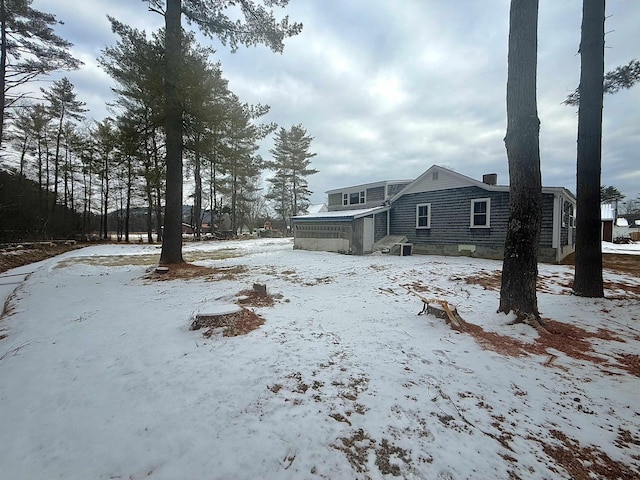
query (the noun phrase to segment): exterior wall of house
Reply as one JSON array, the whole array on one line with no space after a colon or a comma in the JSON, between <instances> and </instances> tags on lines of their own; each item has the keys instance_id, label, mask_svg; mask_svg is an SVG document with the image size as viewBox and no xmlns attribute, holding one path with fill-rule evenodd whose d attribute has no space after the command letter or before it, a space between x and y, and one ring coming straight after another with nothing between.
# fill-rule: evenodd
<instances>
[{"instance_id":1,"label":"exterior wall of house","mask_svg":"<svg viewBox=\"0 0 640 480\"><path fill-rule=\"evenodd\" d=\"M298 249L318 251L325 251L343 253L350 253L352 249L353 226L351 221L322 221L304 222L293 220L294 242L294 249Z\"/></svg>"},{"instance_id":2,"label":"exterior wall of house","mask_svg":"<svg viewBox=\"0 0 640 480\"><path fill-rule=\"evenodd\" d=\"M370 188L366 189L366 198L367 204L382 204L384 200L385 188L384 186L377 186L379 187Z\"/></svg>"},{"instance_id":3,"label":"exterior wall of house","mask_svg":"<svg viewBox=\"0 0 640 480\"><path fill-rule=\"evenodd\" d=\"M362 255L364 252L363 246L364 226L364 218L353 219L352 224L353 226L351 242L351 253L357 255Z\"/></svg>"},{"instance_id":4,"label":"exterior wall of house","mask_svg":"<svg viewBox=\"0 0 640 480\"><path fill-rule=\"evenodd\" d=\"M387 212L385 212L374 215L374 242L377 242L383 238L387 235L387 220L388 216Z\"/></svg>"},{"instance_id":5,"label":"exterior wall of house","mask_svg":"<svg viewBox=\"0 0 640 480\"><path fill-rule=\"evenodd\" d=\"M503 256L509 213L509 191L488 191L476 186L406 194L393 203L391 213L390 234L395 235L406 235L409 243L413 244L414 253L446 255L467 255L501 260ZM553 226L554 194L544 193L542 203L543 214L539 256L541 261L556 262L556 250L553 246ZM489 228L471 228L471 200L490 198L489 219ZM430 228L416 228L416 204L431 204Z\"/></svg>"},{"instance_id":6,"label":"exterior wall of house","mask_svg":"<svg viewBox=\"0 0 640 480\"><path fill-rule=\"evenodd\" d=\"M553 227L554 217L553 213L554 207L554 195L552 194L542 193L542 218L540 240L540 248L553 248Z\"/></svg>"},{"instance_id":7,"label":"exterior wall of house","mask_svg":"<svg viewBox=\"0 0 640 480\"><path fill-rule=\"evenodd\" d=\"M450 255L458 255L460 251L470 251L478 256L499 257L500 253L494 250L494 246L504 244L509 210L508 192L490 191L474 186L460 188L405 194L393 203L391 213L390 234L395 235L406 235L409 243L414 243L414 252L419 253ZM490 198L489 228L471 228L471 199ZM431 203L430 229L416 229L416 204ZM470 246L471 248L458 247L460 246Z\"/></svg>"},{"instance_id":8,"label":"exterior wall of house","mask_svg":"<svg viewBox=\"0 0 640 480\"><path fill-rule=\"evenodd\" d=\"M373 223L373 237L371 245L381 238L386 235L386 212L379 214L355 219L316 221L307 221L293 220L294 244L294 249L338 252L359 255L370 253L370 248L365 252L365 218Z\"/></svg>"},{"instance_id":9,"label":"exterior wall of house","mask_svg":"<svg viewBox=\"0 0 640 480\"><path fill-rule=\"evenodd\" d=\"M384 182L378 182L380 183L350 187L328 193L328 210L331 211L359 209L374 207L383 205L385 201L406 186L409 183L388 184ZM364 193L364 203L352 203L349 201L348 205L343 205L343 195L348 194L350 199L351 194L358 194Z\"/></svg>"},{"instance_id":10,"label":"exterior wall of house","mask_svg":"<svg viewBox=\"0 0 640 480\"><path fill-rule=\"evenodd\" d=\"M328 194L328 210L333 210L337 209L333 207L338 207L338 208L342 206L342 195L343 194L339 193Z\"/></svg>"}]
</instances>

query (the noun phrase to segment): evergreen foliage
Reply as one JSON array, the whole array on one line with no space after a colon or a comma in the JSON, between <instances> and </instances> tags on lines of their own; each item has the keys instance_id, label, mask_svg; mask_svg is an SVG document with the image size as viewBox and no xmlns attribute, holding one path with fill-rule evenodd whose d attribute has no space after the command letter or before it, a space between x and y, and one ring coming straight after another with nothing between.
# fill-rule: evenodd
<instances>
[{"instance_id":1,"label":"evergreen foliage","mask_svg":"<svg viewBox=\"0 0 640 480\"><path fill-rule=\"evenodd\" d=\"M70 54L69 49L72 44L55 34L52 27L58 23L55 16L32 8L32 0L0 0L0 33L1 43L0 66L0 146L3 139L5 115L5 109L12 106L24 97L24 93L14 93L18 87L56 70L77 69L82 63Z\"/></svg>"},{"instance_id":2,"label":"evergreen foliage","mask_svg":"<svg viewBox=\"0 0 640 480\"><path fill-rule=\"evenodd\" d=\"M625 198L625 195L620 192L616 187L603 185L600 188L601 202L606 202L619 201Z\"/></svg>"},{"instance_id":3,"label":"evergreen foliage","mask_svg":"<svg viewBox=\"0 0 640 480\"><path fill-rule=\"evenodd\" d=\"M626 65L620 66L605 74L603 84L603 93L610 94L616 93L621 90L630 88L640 80L640 61L633 59ZM571 93L563 103L567 105L578 106L580 102L580 96L579 87Z\"/></svg>"},{"instance_id":4,"label":"evergreen foliage","mask_svg":"<svg viewBox=\"0 0 640 480\"><path fill-rule=\"evenodd\" d=\"M180 85L184 63L182 53L182 29L181 16L183 12L188 22L197 25L205 35L217 38L225 45L229 44L233 51L240 45L264 44L276 52L282 52L284 38L299 34L303 25L296 23L290 24L287 16L277 22L271 7L285 7L289 0L264 0L262 4L252 0L243 0L238 3L225 0L167 0L166 4L161 0L147 0L150 9L162 14L165 19L165 46L164 117L167 171L166 198L165 237L162 247L161 264L182 263L181 210L183 183L182 143L183 139L183 111L180 101ZM228 9L239 5L242 19L232 19L227 13ZM235 178L233 182L232 202L234 210L237 200L237 186Z\"/></svg>"},{"instance_id":5,"label":"evergreen foliage","mask_svg":"<svg viewBox=\"0 0 640 480\"><path fill-rule=\"evenodd\" d=\"M270 152L273 156L273 160L267 163L267 167L275 171L274 176L267 180L270 184L269 193L265 196L271 202L274 209L284 222L288 222L289 218L305 212L309 205L309 199L311 192L308 187L307 176L317 173L319 171L310 167L311 160L316 154L310 152L310 146L313 139L301 125L296 125L287 130L281 127L275 137L274 147Z\"/></svg>"}]
</instances>

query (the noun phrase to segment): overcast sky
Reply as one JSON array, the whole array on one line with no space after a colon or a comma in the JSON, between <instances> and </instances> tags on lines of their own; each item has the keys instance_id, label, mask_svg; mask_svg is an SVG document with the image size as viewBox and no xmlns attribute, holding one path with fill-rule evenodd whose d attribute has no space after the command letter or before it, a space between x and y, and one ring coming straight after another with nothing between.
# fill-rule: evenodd
<instances>
[{"instance_id":1,"label":"overcast sky","mask_svg":"<svg viewBox=\"0 0 640 480\"><path fill-rule=\"evenodd\" d=\"M283 54L276 54L263 47L241 48L235 55L215 40L201 39L201 43L214 46L231 89L244 102L270 104L271 112L263 118L286 128L301 123L312 137L313 165L320 172L309 178L313 204L325 201L325 190L387 179L414 179L435 163L480 180L483 173L498 173L498 184L508 184L508 166L503 140L506 128L505 101L509 4L508 0L293 0L283 13L305 25L300 35L287 41ZM581 0L540 0L538 46L538 111L541 122L540 138L543 185L566 187L575 193L577 109L560 104L579 83ZM73 43L72 53L86 63L80 70L66 74L74 85L79 100L85 101L93 118L99 120L108 115L105 104L113 100L111 80L96 64L102 49L117 42L106 17L110 15L127 24L150 32L162 26L162 17L148 11L142 0L34 0L33 8L55 14L63 23L56 32ZM640 85L604 98L602 184L617 186L630 199L640 195ZM640 57L640 0L607 0L605 67L607 71ZM262 157L268 157L271 139L262 147Z\"/></svg>"}]
</instances>

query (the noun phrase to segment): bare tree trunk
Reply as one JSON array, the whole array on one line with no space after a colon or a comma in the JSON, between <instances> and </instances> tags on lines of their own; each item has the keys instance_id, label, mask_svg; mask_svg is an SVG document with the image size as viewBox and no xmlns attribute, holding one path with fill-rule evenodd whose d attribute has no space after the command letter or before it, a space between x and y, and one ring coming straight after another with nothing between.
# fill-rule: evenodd
<instances>
[{"instance_id":1,"label":"bare tree trunk","mask_svg":"<svg viewBox=\"0 0 640 480\"><path fill-rule=\"evenodd\" d=\"M499 311L507 313L513 311L520 319L537 320L539 316L536 293L537 263L541 222L541 182L539 144L539 121L537 113L536 90L538 0L511 0L507 92L507 130L505 142L509 164L510 184L510 214L505 246Z\"/></svg>"},{"instance_id":2,"label":"bare tree trunk","mask_svg":"<svg viewBox=\"0 0 640 480\"><path fill-rule=\"evenodd\" d=\"M165 77L164 81L165 101L166 159L166 188L164 229L160 263L164 265L183 263L182 252L182 194L183 190L182 153L182 107L179 88L180 69L182 61L181 30L181 0L167 0L165 18Z\"/></svg>"},{"instance_id":3,"label":"bare tree trunk","mask_svg":"<svg viewBox=\"0 0 640 480\"><path fill-rule=\"evenodd\" d=\"M195 234L197 239L200 240L202 232L202 186L201 163L200 153L196 151L196 162L194 174L195 187L194 206L195 228Z\"/></svg>"},{"instance_id":4,"label":"bare tree trunk","mask_svg":"<svg viewBox=\"0 0 640 480\"><path fill-rule=\"evenodd\" d=\"M604 297L602 270L602 259L600 205L602 125L604 61L604 40L605 0L584 0L580 48L581 60L581 72L579 90L580 95L578 119L577 160L577 201L574 293L581 296L596 298Z\"/></svg>"},{"instance_id":5,"label":"bare tree trunk","mask_svg":"<svg viewBox=\"0 0 640 480\"><path fill-rule=\"evenodd\" d=\"M54 192L52 206L52 213L55 212L56 206L58 199L59 168L60 143L62 134L62 127L64 116L64 105L62 108L62 113L59 122L56 138L56 142L54 162Z\"/></svg>"},{"instance_id":6,"label":"bare tree trunk","mask_svg":"<svg viewBox=\"0 0 640 480\"><path fill-rule=\"evenodd\" d=\"M127 168L127 185L126 202L125 225L125 241L128 243L130 239L129 237L130 229L130 221L131 201L133 186L133 171L132 160L133 159L129 158Z\"/></svg>"},{"instance_id":7,"label":"bare tree trunk","mask_svg":"<svg viewBox=\"0 0 640 480\"><path fill-rule=\"evenodd\" d=\"M6 0L0 0L0 148L3 143L5 110L6 98L6 75L7 53L7 31Z\"/></svg>"}]
</instances>

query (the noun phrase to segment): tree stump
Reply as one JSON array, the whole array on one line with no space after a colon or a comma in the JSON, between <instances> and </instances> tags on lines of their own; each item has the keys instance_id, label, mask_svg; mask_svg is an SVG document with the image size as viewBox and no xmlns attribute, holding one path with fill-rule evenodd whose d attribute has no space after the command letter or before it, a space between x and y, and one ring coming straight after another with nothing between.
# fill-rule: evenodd
<instances>
[{"instance_id":1,"label":"tree stump","mask_svg":"<svg viewBox=\"0 0 640 480\"><path fill-rule=\"evenodd\" d=\"M267 297L267 288L265 284L255 283L253 285L253 289L258 295Z\"/></svg>"}]
</instances>

